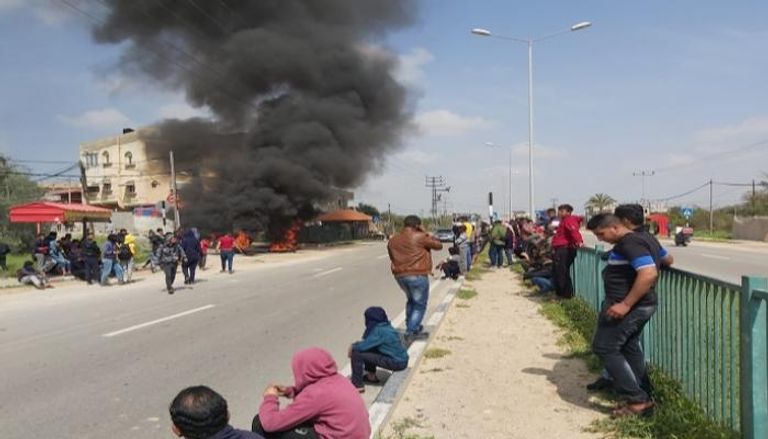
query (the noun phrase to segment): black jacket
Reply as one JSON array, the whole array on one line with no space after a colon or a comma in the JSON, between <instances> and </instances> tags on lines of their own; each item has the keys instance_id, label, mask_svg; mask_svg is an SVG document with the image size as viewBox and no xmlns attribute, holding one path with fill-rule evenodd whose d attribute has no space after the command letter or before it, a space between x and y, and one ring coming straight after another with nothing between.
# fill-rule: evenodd
<instances>
[{"instance_id":1,"label":"black jacket","mask_svg":"<svg viewBox=\"0 0 768 439\"><path fill-rule=\"evenodd\" d=\"M259 434L243 430L237 430L230 426L227 426L222 430L215 434L211 439L264 439L264 437Z\"/></svg>"}]
</instances>

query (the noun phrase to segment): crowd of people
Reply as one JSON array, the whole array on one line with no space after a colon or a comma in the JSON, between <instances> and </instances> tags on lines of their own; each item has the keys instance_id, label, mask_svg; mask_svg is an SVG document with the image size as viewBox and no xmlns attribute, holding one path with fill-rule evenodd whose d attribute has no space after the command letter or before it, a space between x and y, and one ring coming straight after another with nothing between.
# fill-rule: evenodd
<instances>
[{"instance_id":1,"label":"crowd of people","mask_svg":"<svg viewBox=\"0 0 768 439\"><path fill-rule=\"evenodd\" d=\"M133 273L138 270L149 269L153 272L164 271L167 293L173 294L177 270L181 267L185 285L195 284L197 269L206 270L208 252L214 248L221 257L221 273L233 274L233 262L235 253L247 255L253 254L250 239L244 231L234 236L228 233L203 237L196 228L183 229L166 233L160 228L149 231L147 237L150 247L145 263L140 267L136 267L136 259L139 253L136 237L125 229L107 234L106 239L102 245L98 244L93 234L88 231L82 240L74 239L69 232L60 238L56 232L38 235L32 249L32 260L25 262L17 272L17 281L40 289L51 288L50 277L55 276L71 276L83 280L89 285L96 284L108 287L113 277L121 285L133 282ZM5 258L11 249L6 244L0 244L0 269L7 269Z\"/></svg>"}]
</instances>

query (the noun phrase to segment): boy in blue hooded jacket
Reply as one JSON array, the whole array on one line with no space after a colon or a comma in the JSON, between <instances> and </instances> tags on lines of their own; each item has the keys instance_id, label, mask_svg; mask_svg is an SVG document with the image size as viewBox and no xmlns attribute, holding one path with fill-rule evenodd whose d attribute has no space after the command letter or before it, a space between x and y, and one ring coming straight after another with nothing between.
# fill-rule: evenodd
<instances>
[{"instance_id":1,"label":"boy in blue hooded jacket","mask_svg":"<svg viewBox=\"0 0 768 439\"><path fill-rule=\"evenodd\" d=\"M391 324L384 309L380 307L370 307L365 312L365 322L366 328L363 335L363 339L351 345L350 352L352 374L351 381L360 393L365 391L364 382L379 383L376 373L377 367L399 372L407 368L409 359L407 351L403 345L400 336Z\"/></svg>"}]
</instances>

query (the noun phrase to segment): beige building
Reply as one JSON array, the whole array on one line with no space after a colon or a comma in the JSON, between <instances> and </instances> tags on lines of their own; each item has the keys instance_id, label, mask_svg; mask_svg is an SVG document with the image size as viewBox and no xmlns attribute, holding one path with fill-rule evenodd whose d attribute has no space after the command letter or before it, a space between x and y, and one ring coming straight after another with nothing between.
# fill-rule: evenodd
<instances>
[{"instance_id":1,"label":"beige building","mask_svg":"<svg viewBox=\"0 0 768 439\"><path fill-rule=\"evenodd\" d=\"M149 159L147 152L148 145L146 140L151 132L151 127L135 131L126 129L123 134L86 143L80 144L80 159L85 171L86 182L85 187L85 196L88 204L127 210L137 206L153 205L160 201L167 200L170 194L170 175L161 158Z\"/></svg>"}]
</instances>

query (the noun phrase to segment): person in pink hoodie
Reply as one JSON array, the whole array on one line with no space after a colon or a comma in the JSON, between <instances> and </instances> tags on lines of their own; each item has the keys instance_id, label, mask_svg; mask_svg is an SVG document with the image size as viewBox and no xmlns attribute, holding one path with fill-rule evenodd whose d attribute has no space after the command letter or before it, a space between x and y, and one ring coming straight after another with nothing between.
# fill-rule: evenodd
<instances>
[{"instance_id":1,"label":"person in pink hoodie","mask_svg":"<svg viewBox=\"0 0 768 439\"><path fill-rule=\"evenodd\" d=\"M263 435L268 439L277 438L312 438L312 428L319 439L369 439L371 432L368 415L365 403L351 382L337 372L337 366L331 355L325 350L318 348L308 348L293 355L292 366L295 384L292 388L273 384L266 388L258 416L253 421L253 431ZM293 399L291 403L281 410L279 402L280 396Z\"/></svg>"}]
</instances>

